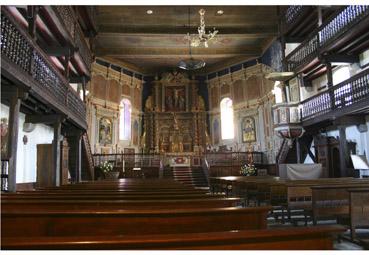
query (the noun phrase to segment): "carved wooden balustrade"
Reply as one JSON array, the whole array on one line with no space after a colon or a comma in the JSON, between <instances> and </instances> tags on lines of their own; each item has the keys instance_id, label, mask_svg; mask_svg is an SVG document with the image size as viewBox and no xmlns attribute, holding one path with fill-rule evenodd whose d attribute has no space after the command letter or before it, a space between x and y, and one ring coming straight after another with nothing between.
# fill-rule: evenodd
<instances>
[{"instance_id":1,"label":"carved wooden balustrade","mask_svg":"<svg viewBox=\"0 0 369 255\"><path fill-rule=\"evenodd\" d=\"M313 59L317 57L329 47L336 39L344 34L364 19L369 16L369 6L359 5L355 6L346 6L335 13L338 13L326 21L303 42L285 58L285 64L288 71L296 71L312 61Z\"/></svg>"},{"instance_id":2,"label":"carved wooden balustrade","mask_svg":"<svg viewBox=\"0 0 369 255\"><path fill-rule=\"evenodd\" d=\"M283 33L286 33L288 31L297 24L301 17L305 15L307 12L311 11L313 7L309 6L295 5L291 5L286 8L283 13L281 17L281 21L282 29Z\"/></svg>"},{"instance_id":3,"label":"carved wooden balustrade","mask_svg":"<svg viewBox=\"0 0 369 255\"><path fill-rule=\"evenodd\" d=\"M77 54L79 53L86 66L89 71L91 66L92 60L92 56L89 48L84 38L84 35L79 25L77 20L76 15L71 6L64 6L58 5L60 6L53 6L51 7L61 21L64 25L65 29L68 31L69 35L71 41L78 50Z\"/></svg>"},{"instance_id":4,"label":"carved wooden balustrade","mask_svg":"<svg viewBox=\"0 0 369 255\"><path fill-rule=\"evenodd\" d=\"M364 107L368 107L369 93L369 69L367 69L362 72L341 83L334 86L325 91L318 94L301 102L302 107L301 116L303 121L309 120L328 113L332 113L333 114L339 110L339 111L343 112L343 110L348 111L352 111L357 108Z\"/></svg>"},{"instance_id":5,"label":"carved wooden balustrade","mask_svg":"<svg viewBox=\"0 0 369 255\"><path fill-rule=\"evenodd\" d=\"M86 129L86 111L85 106L77 93L70 87L68 82L59 72L55 65L51 62L49 58L30 37L26 31L16 22L14 18L5 11L2 11L1 22L1 36L2 72L11 76L15 79L17 79L27 87L30 88L30 92L43 99L47 103L63 113L81 128Z\"/></svg>"}]
</instances>

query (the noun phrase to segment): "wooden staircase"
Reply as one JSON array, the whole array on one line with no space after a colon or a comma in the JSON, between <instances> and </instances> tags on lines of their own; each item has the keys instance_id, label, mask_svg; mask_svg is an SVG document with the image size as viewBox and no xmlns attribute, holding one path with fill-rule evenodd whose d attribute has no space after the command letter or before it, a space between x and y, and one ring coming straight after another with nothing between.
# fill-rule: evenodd
<instances>
[{"instance_id":1,"label":"wooden staircase","mask_svg":"<svg viewBox=\"0 0 369 255\"><path fill-rule=\"evenodd\" d=\"M94 180L94 163L92 155L91 148L89 140L87 133L84 133L82 136L82 180Z\"/></svg>"}]
</instances>

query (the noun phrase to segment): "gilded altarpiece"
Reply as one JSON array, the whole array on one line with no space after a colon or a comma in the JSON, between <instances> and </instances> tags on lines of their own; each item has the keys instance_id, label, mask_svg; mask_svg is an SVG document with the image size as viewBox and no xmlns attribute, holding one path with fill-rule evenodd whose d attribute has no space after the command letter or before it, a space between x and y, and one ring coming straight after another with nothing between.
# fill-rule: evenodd
<instances>
[{"instance_id":1,"label":"gilded altarpiece","mask_svg":"<svg viewBox=\"0 0 369 255\"><path fill-rule=\"evenodd\" d=\"M144 138L145 142L144 147L146 151L165 153L201 153L206 146L206 112L203 98L198 93L198 82L194 79L190 79L185 73L175 71L168 73L164 73L160 79L156 79L152 84L151 90L151 94L145 102L144 123Z\"/></svg>"}]
</instances>

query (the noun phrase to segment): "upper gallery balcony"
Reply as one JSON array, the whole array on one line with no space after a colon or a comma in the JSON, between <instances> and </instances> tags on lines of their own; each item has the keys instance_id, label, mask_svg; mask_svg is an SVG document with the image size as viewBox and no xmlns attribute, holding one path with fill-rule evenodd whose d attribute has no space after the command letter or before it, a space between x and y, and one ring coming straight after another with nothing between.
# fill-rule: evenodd
<instances>
[{"instance_id":1,"label":"upper gallery balcony","mask_svg":"<svg viewBox=\"0 0 369 255\"><path fill-rule=\"evenodd\" d=\"M94 30L94 28L87 24L91 24L89 16L90 11L82 17L80 10L80 8L75 10L70 6L44 6L38 7L37 16L35 23L37 38L36 42L44 50L46 54L53 58L53 61L57 63L58 68L63 72L65 67L63 65L64 58L68 55L70 59L69 68L71 72L69 76L85 76L90 77L90 71L93 58L90 48L85 38L87 36L85 35L92 36L93 32L85 30ZM29 29L30 25L28 16L30 16L29 11L30 6L7 6L9 7L4 7L24 28ZM88 21L80 22L80 20L86 19ZM82 30L80 23L82 23L84 27Z\"/></svg>"},{"instance_id":2,"label":"upper gallery balcony","mask_svg":"<svg viewBox=\"0 0 369 255\"><path fill-rule=\"evenodd\" d=\"M320 67L325 60L327 55L334 54L342 56L352 56L357 55L369 46L369 6L348 6L338 9L335 15L325 21L321 26L316 29L296 48L289 54L285 57L285 66L287 71L298 73L302 72L307 75L312 72L315 72L321 69Z\"/></svg>"},{"instance_id":3,"label":"upper gallery balcony","mask_svg":"<svg viewBox=\"0 0 369 255\"><path fill-rule=\"evenodd\" d=\"M365 113L369 112L369 68L352 77L316 95L305 100L300 103L302 126L307 126L326 120L332 120L348 114L352 114Z\"/></svg>"},{"instance_id":4,"label":"upper gallery balcony","mask_svg":"<svg viewBox=\"0 0 369 255\"><path fill-rule=\"evenodd\" d=\"M22 25L8 11L3 9L1 17L1 55L2 75L16 84L23 86L29 93L33 97L40 102L49 107L53 111L61 113L66 116L68 121L81 128L86 130L86 111L85 106L79 95L72 89L65 77L61 74L56 66L31 37Z\"/></svg>"}]
</instances>

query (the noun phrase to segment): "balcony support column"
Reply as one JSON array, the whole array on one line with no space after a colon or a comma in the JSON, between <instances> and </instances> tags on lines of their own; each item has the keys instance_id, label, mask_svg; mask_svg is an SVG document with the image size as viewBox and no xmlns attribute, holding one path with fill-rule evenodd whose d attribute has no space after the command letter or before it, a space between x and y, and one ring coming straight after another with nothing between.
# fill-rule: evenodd
<instances>
[{"instance_id":1,"label":"balcony support column","mask_svg":"<svg viewBox=\"0 0 369 255\"><path fill-rule=\"evenodd\" d=\"M347 175L347 162L349 162L349 157L347 148L346 133L346 127L344 126L340 126L338 127L339 133L339 143L340 151L339 149L340 161L340 177L346 177Z\"/></svg>"}]
</instances>

